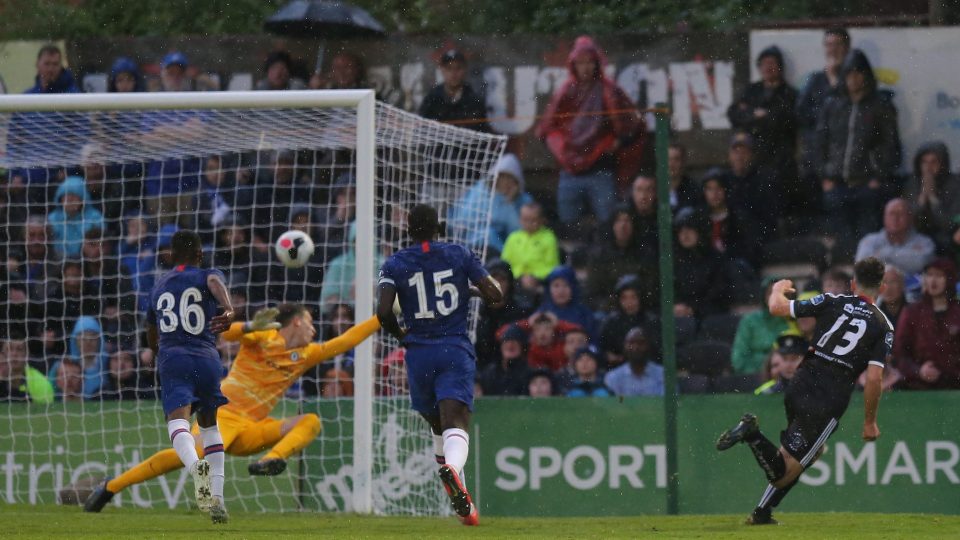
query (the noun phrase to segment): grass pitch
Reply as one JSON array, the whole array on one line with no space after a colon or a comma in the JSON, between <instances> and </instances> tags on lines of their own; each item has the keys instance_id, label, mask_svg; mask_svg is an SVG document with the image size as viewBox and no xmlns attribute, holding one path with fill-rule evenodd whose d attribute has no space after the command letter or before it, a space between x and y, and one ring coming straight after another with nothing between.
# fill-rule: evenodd
<instances>
[{"instance_id":1,"label":"grass pitch","mask_svg":"<svg viewBox=\"0 0 960 540\"><path fill-rule=\"evenodd\" d=\"M779 513L780 526L746 527L742 515L652 516L621 518L481 518L481 527L465 528L452 518L373 517L349 515L303 514L262 514L234 513L228 526L213 526L204 515L194 512L107 508L102 514L83 514L78 507L2 505L0 509L1 537L18 539L49 538L89 539L98 538L177 539L218 538L259 539L374 538L448 539L523 538L575 539L588 538L765 538L788 539L835 538L864 538L872 540L903 538L960 538L960 516L905 514Z\"/></svg>"}]
</instances>

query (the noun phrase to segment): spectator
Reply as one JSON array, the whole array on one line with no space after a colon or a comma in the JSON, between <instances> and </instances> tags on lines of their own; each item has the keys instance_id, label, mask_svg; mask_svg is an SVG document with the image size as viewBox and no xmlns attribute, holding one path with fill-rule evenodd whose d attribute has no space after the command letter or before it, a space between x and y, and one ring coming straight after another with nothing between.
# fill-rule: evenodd
<instances>
[{"instance_id":1,"label":"spectator","mask_svg":"<svg viewBox=\"0 0 960 540\"><path fill-rule=\"evenodd\" d=\"M277 50L269 53L264 64L264 70L265 78L258 82L255 87L256 90L302 90L308 87L302 79L291 76L292 58L288 52L283 50Z\"/></svg>"},{"instance_id":2,"label":"spectator","mask_svg":"<svg viewBox=\"0 0 960 540\"><path fill-rule=\"evenodd\" d=\"M175 92L190 91L194 90L192 81L187 75L187 70L189 67L189 62L186 55L178 51L167 53L161 61L160 90L166 92Z\"/></svg>"},{"instance_id":3,"label":"spectator","mask_svg":"<svg viewBox=\"0 0 960 540\"><path fill-rule=\"evenodd\" d=\"M233 287L245 287L250 301L258 304L267 300L264 294L264 287L267 283L267 276L269 262L267 257L252 248L249 237L249 227L238 219L229 218L221 222L216 234L213 257L213 266L223 271L225 275L227 285Z\"/></svg>"},{"instance_id":4,"label":"spectator","mask_svg":"<svg viewBox=\"0 0 960 540\"><path fill-rule=\"evenodd\" d=\"M637 327L630 330L625 338L623 348L625 360L624 364L608 372L604 378L604 385L618 396L662 396L664 392L664 382L662 366L652 361L649 343L642 328Z\"/></svg>"},{"instance_id":5,"label":"spectator","mask_svg":"<svg viewBox=\"0 0 960 540\"><path fill-rule=\"evenodd\" d=\"M564 394L568 397L609 397L613 395L603 383L603 378L599 368L601 360L600 353L595 347L590 346L579 349L575 354L575 359L573 365L575 376L571 386Z\"/></svg>"},{"instance_id":6,"label":"spectator","mask_svg":"<svg viewBox=\"0 0 960 540\"><path fill-rule=\"evenodd\" d=\"M355 295L355 282L356 272L355 261L356 257L355 250L356 226L355 222L351 224L346 251L332 260L323 278L322 291L320 295L320 302L323 307L333 303L342 303L353 304ZM380 268L383 264L384 258L381 252L375 253L374 268Z\"/></svg>"},{"instance_id":7,"label":"spectator","mask_svg":"<svg viewBox=\"0 0 960 540\"><path fill-rule=\"evenodd\" d=\"M108 92L118 93L139 92L143 92L145 89L140 71L136 62L128 57L119 57L114 62L111 69L108 81Z\"/></svg>"},{"instance_id":8,"label":"spectator","mask_svg":"<svg viewBox=\"0 0 960 540\"><path fill-rule=\"evenodd\" d=\"M882 282L885 286L885 290L881 293L876 305L887 317L891 321L899 321L901 313L907 304L905 294L905 282L903 273L896 267L892 265L887 265L885 271Z\"/></svg>"},{"instance_id":9,"label":"spectator","mask_svg":"<svg viewBox=\"0 0 960 540\"><path fill-rule=\"evenodd\" d=\"M513 232L507 237L501 257L505 261L511 265L515 278L519 279L522 288L526 290L538 290L541 282L559 263L559 251L556 237L551 229L547 228L544 224L543 208L538 203L532 202L521 207L520 220L521 229Z\"/></svg>"},{"instance_id":10,"label":"spectator","mask_svg":"<svg viewBox=\"0 0 960 540\"><path fill-rule=\"evenodd\" d=\"M635 243L639 251L645 256L651 258L656 258L659 251L659 240L657 216L657 201L656 178L645 175L640 175L635 178L631 186L631 205L630 210L633 218Z\"/></svg>"},{"instance_id":11,"label":"spectator","mask_svg":"<svg viewBox=\"0 0 960 540\"><path fill-rule=\"evenodd\" d=\"M842 66L844 91L833 96L825 103L818 120L817 135L820 144L818 159L824 195L824 208L831 232L841 239L858 238L877 227L884 193L892 191L890 184L901 161L901 149L897 123L897 112L888 94L879 92L870 62L861 50L853 49Z\"/></svg>"},{"instance_id":12,"label":"spectator","mask_svg":"<svg viewBox=\"0 0 960 540\"><path fill-rule=\"evenodd\" d=\"M432 88L421 101L419 115L425 118L483 132L491 132L487 119L485 97L474 90L466 80L467 72L466 58L463 53L455 49L450 49L440 57L440 70L444 81Z\"/></svg>"},{"instance_id":13,"label":"spectator","mask_svg":"<svg viewBox=\"0 0 960 540\"><path fill-rule=\"evenodd\" d=\"M551 397L556 394L555 389L554 379L551 373L547 370L542 369L532 372L528 378L526 394L533 398L542 398Z\"/></svg>"},{"instance_id":14,"label":"spectator","mask_svg":"<svg viewBox=\"0 0 960 540\"><path fill-rule=\"evenodd\" d=\"M131 211L139 207L142 189L137 166L129 166L126 172L122 166L105 166L106 157L103 147L98 143L87 143L81 149L81 157L80 161L83 173L83 183L88 195L87 204L101 213L114 236L119 232L114 228L119 217L126 211Z\"/></svg>"},{"instance_id":15,"label":"spectator","mask_svg":"<svg viewBox=\"0 0 960 540\"><path fill-rule=\"evenodd\" d=\"M730 143L728 153L728 167L723 174L728 191L727 204L739 214L750 216L757 228L757 237L765 242L776 238L778 222L781 204L780 189L765 171L757 167L754 161L754 140L748 133L736 133Z\"/></svg>"},{"instance_id":16,"label":"spectator","mask_svg":"<svg viewBox=\"0 0 960 540\"><path fill-rule=\"evenodd\" d=\"M26 94L48 94L79 93L80 89L76 84L73 73L63 66L63 60L61 50L56 46L48 43L39 50L36 63L37 73L34 86L26 90Z\"/></svg>"},{"instance_id":17,"label":"spectator","mask_svg":"<svg viewBox=\"0 0 960 540\"><path fill-rule=\"evenodd\" d=\"M84 296L83 265L78 259L65 260L59 273L61 279L59 284L54 286L47 297L45 304L32 304L35 311L31 314L31 318L55 330L57 336L65 336L81 315L91 315L95 314L94 310L97 306L95 300Z\"/></svg>"},{"instance_id":18,"label":"spectator","mask_svg":"<svg viewBox=\"0 0 960 540\"><path fill-rule=\"evenodd\" d=\"M104 400L134 401L153 398L153 381L142 376L146 373L137 368L134 355L131 351L120 349L109 356L107 378L99 396Z\"/></svg>"},{"instance_id":19,"label":"spectator","mask_svg":"<svg viewBox=\"0 0 960 540\"><path fill-rule=\"evenodd\" d=\"M133 311L135 307L135 298L132 294L132 284L128 276L122 274L117 256L113 252L115 244L105 240L101 229L91 229L85 234L81 252L83 267L83 294L85 301L90 307L84 310L88 313L95 314L107 313L107 306L119 307L125 311Z\"/></svg>"},{"instance_id":20,"label":"spectator","mask_svg":"<svg viewBox=\"0 0 960 540\"><path fill-rule=\"evenodd\" d=\"M786 389L807 352L809 345L808 341L803 337L790 334L783 334L777 338L775 347L770 354L770 379L754 391L754 395L766 395L783 393Z\"/></svg>"},{"instance_id":21,"label":"spectator","mask_svg":"<svg viewBox=\"0 0 960 540\"><path fill-rule=\"evenodd\" d=\"M165 273L173 269L172 246L172 238L179 228L173 224L168 224L161 227L157 237L157 252L152 265L149 266L149 272L146 264L142 269L143 271L136 280L138 284L138 308L139 312L145 312L149 304L150 293L156 280Z\"/></svg>"},{"instance_id":22,"label":"spectator","mask_svg":"<svg viewBox=\"0 0 960 540\"><path fill-rule=\"evenodd\" d=\"M857 247L855 261L874 256L885 263L894 265L906 275L918 274L934 256L935 244L930 238L916 231L913 224L913 216L909 203L902 198L894 198L886 204L883 216L883 229L877 232L868 234L861 239Z\"/></svg>"},{"instance_id":23,"label":"spectator","mask_svg":"<svg viewBox=\"0 0 960 540\"><path fill-rule=\"evenodd\" d=\"M366 79L366 69L362 60L359 56L342 50L332 58L330 72L326 76L316 71L311 77L309 83L309 89L364 89L370 87Z\"/></svg>"},{"instance_id":24,"label":"spectator","mask_svg":"<svg viewBox=\"0 0 960 540\"><path fill-rule=\"evenodd\" d=\"M450 220L447 225L451 235L459 233L464 236L464 243L475 249L480 249L485 243L488 249L498 253L503 251L505 242L509 235L520 228L520 211L524 205L533 202L533 198L525 191L525 182L522 167L516 156L508 153L501 157L494 169L496 175L495 190L492 207L490 203L490 187L486 181L477 182L452 209ZM489 217L490 224L486 231L479 226Z\"/></svg>"},{"instance_id":25,"label":"spectator","mask_svg":"<svg viewBox=\"0 0 960 540\"><path fill-rule=\"evenodd\" d=\"M675 276L674 313L675 317L695 317L701 319L706 316L726 312L728 305L728 282L721 257L708 243L705 220L692 208L686 208L677 213L674 224L676 242L674 246L674 272Z\"/></svg>"},{"instance_id":26,"label":"spectator","mask_svg":"<svg viewBox=\"0 0 960 540\"><path fill-rule=\"evenodd\" d=\"M320 384L320 397L327 399L332 399L350 397L354 396L354 388L352 376L347 371L331 366L321 375Z\"/></svg>"},{"instance_id":27,"label":"spectator","mask_svg":"<svg viewBox=\"0 0 960 540\"><path fill-rule=\"evenodd\" d=\"M82 368L82 379L81 392L84 399L92 398L100 392L107 379L108 356L100 325L94 317L85 316L78 319L72 330L69 345L69 356L62 361L54 364L48 374L52 382L60 379L58 372L64 364L76 364Z\"/></svg>"},{"instance_id":28,"label":"spectator","mask_svg":"<svg viewBox=\"0 0 960 540\"><path fill-rule=\"evenodd\" d=\"M0 351L0 402L17 401L25 401L41 404L47 404L52 402L54 398L54 390L51 383L42 372L28 365L28 349L26 337L22 332L12 331L3 339Z\"/></svg>"},{"instance_id":29,"label":"spectator","mask_svg":"<svg viewBox=\"0 0 960 540\"><path fill-rule=\"evenodd\" d=\"M608 64L605 55L590 37L582 36L576 40L567 60L568 78L552 98L536 131L536 135L545 142L561 169L557 191L557 212L563 227L572 227L584 217L587 204L598 222L605 222L609 219L616 200L616 157L618 150L625 147L643 131L634 105L622 89L604 73Z\"/></svg>"},{"instance_id":30,"label":"spectator","mask_svg":"<svg viewBox=\"0 0 960 540\"><path fill-rule=\"evenodd\" d=\"M322 384L323 374L332 366L350 373L354 372L354 348L328 360L306 373L302 379L300 386L305 396L313 397L322 395ZM324 313L323 319L324 323L319 334L323 341L328 341L342 335L353 325L355 318L355 310L351 304L333 304Z\"/></svg>"},{"instance_id":31,"label":"spectator","mask_svg":"<svg viewBox=\"0 0 960 540\"><path fill-rule=\"evenodd\" d=\"M572 330L581 328L578 325L558 319L552 312L539 312L533 314L527 319L518 321L515 325L529 335L527 355L527 363L532 368L547 368L554 372L561 370L567 362L564 352L564 334ZM498 330L499 339L510 326Z\"/></svg>"},{"instance_id":32,"label":"spectator","mask_svg":"<svg viewBox=\"0 0 960 540\"><path fill-rule=\"evenodd\" d=\"M798 92L783 79L784 60L781 50L775 45L763 49L758 55L756 63L761 80L748 85L737 101L731 104L727 113L733 128L751 134L755 145L756 165L773 173L777 193L787 197L792 201L797 201L797 196L806 193L799 191L796 182L796 166L794 155L796 144L796 123L795 108ZM798 207L804 209L803 203L786 207Z\"/></svg>"},{"instance_id":33,"label":"spectator","mask_svg":"<svg viewBox=\"0 0 960 540\"><path fill-rule=\"evenodd\" d=\"M68 357L53 365L50 378L54 383L56 399L65 402L79 401L83 400L84 373L80 364Z\"/></svg>"},{"instance_id":34,"label":"spectator","mask_svg":"<svg viewBox=\"0 0 960 540\"><path fill-rule=\"evenodd\" d=\"M103 230L104 222L102 214L92 206L87 204L89 197L82 178L74 176L70 176L61 184L56 193L57 207L48 216L49 229L56 249L59 254L74 258L80 254L84 234L91 229L98 228Z\"/></svg>"},{"instance_id":35,"label":"spectator","mask_svg":"<svg viewBox=\"0 0 960 540\"><path fill-rule=\"evenodd\" d=\"M795 319L794 323L796 327L796 333L791 329L786 333L795 333L810 343L815 342L816 332L816 317L800 317ZM809 300L821 294L820 291L810 290L797 295L797 300L801 301L805 300Z\"/></svg>"},{"instance_id":36,"label":"spectator","mask_svg":"<svg viewBox=\"0 0 960 540\"><path fill-rule=\"evenodd\" d=\"M851 294L850 286L851 278L850 274L844 270L836 267L832 267L824 271L821 280L821 288L823 293L835 295L847 295Z\"/></svg>"},{"instance_id":37,"label":"spectator","mask_svg":"<svg viewBox=\"0 0 960 540\"><path fill-rule=\"evenodd\" d=\"M604 310L616 305L615 292L616 283L625 275L636 275L646 272L653 283L655 264L651 250L641 250L637 244L633 220L629 207L621 206L613 212L611 221L604 225L594 246L589 249L589 267L595 271L590 272L586 281L587 301L593 308Z\"/></svg>"},{"instance_id":38,"label":"spectator","mask_svg":"<svg viewBox=\"0 0 960 540\"><path fill-rule=\"evenodd\" d=\"M686 207L693 207L698 206L702 196L696 183L686 172L687 152L686 147L677 142L671 142L668 148L668 170L670 177L670 208L676 211Z\"/></svg>"},{"instance_id":39,"label":"spectator","mask_svg":"<svg viewBox=\"0 0 960 540\"><path fill-rule=\"evenodd\" d=\"M556 373L555 383L559 393L564 393L573 383L576 378L576 372L574 368L577 353L580 349L590 346L590 339L586 332L581 328L573 328L564 334L563 350L564 356L564 367Z\"/></svg>"},{"instance_id":40,"label":"spectator","mask_svg":"<svg viewBox=\"0 0 960 540\"><path fill-rule=\"evenodd\" d=\"M543 302L538 309L542 312L547 311L553 313L561 320L573 323L584 329L592 339L596 339L597 325L592 310L582 303L580 299L578 280L572 268L568 266L558 266L548 275L545 281L546 294Z\"/></svg>"},{"instance_id":41,"label":"spectator","mask_svg":"<svg viewBox=\"0 0 960 540\"><path fill-rule=\"evenodd\" d=\"M947 243L953 217L960 214L960 180L950 172L950 161L948 149L944 143L938 141L922 145L916 152L913 164L913 175L908 178L904 187L903 196L913 207L918 232L927 235L943 246Z\"/></svg>"},{"instance_id":42,"label":"spectator","mask_svg":"<svg viewBox=\"0 0 960 540\"><path fill-rule=\"evenodd\" d=\"M495 307L485 304L481 305L478 320L476 347L480 368L498 359L498 351L494 350L496 330L503 326L520 320L529 316L534 307L528 299L518 293L510 265L506 261L495 259L486 264L487 270L499 285L503 295L504 301L502 305Z\"/></svg>"},{"instance_id":43,"label":"spectator","mask_svg":"<svg viewBox=\"0 0 960 540\"><path fill-rule=\"evenodd\" d=\"M204 160L204 165L200 188L196 195L197 200L193 204L197 214L196 222L198 231L206 244L213 240L213 232L225 222L230 220L237 214L236 203L246 206L252 205L252 194L248 189L237 187L221 156L211 155Z\"/></svg>"},{"instance_id":44,"label":"spectator","mask_svg":"<svg viewBox=\"0 0 960 540\"><path fill-rule=\"evenodd\" d=\"M623 345L626 335L632 328L639 327L646 328L651 336L649 341L655 351L659 341L654 336L659 335L660 328L659 319L648 308L644 302L649 298L643 295L643 285L636 275L623 275L616 285L616 308L605 317L601 326L599 346L604 356L605 365L610 369L623 363Z\"/></svg>"},{"instance_id":45,"label":"spectator","mask_svg":"<svg viewBox=\"0 0 960 540\"><path fill-rule=\"evenodd\" d=\"M797 121L800 132L801 150L800 173L805 179L818 181L818 174L820 162L818 155L817 124L820 113L828 99L841 92L844 83L841 72L843 62L850 50L850 37L845 28L834 27L826 30L823 37L825 64L824 69L812 73L801 90L796 107Z\"/></svg>"},{"instance_id":46,"label":"spectator","mask_svg":"<svg viewBox=\"0 0 960 540\"><path fill-rule=\"evenodd\" d=\"M148 222L145 216L138 211L132 211L125 216L123 224L122 236L119 242L118 256L122 272L131 277L132 290L139 295L148 295L150 290L142 280L148 279L152 288L152 280L150 280L156 261L157 245L157 236L150 234Z\"/></svg>"},{"instance_id":47,"label":"spectator","mask_svg":"<svg viewBox=\"0 0 960 540\"><path fill-rule=\"evenodd\" d=\"M759 373L762 369L766 359L776 341L777 337L789 328L787 319L770 314L767 304L775 278L766 278L763 283L763 297L761 308L744 316L740 321L735 336L731 356L731 361L734 374L752 374Z\"/></svg>"},{"instance_id":48,"label":"spectator","mask_svg":"<svg viewBox=\"0 0 960 540\"><path fill-rule=\"evenodd\" d=\"M523 353L527 342L526 333L515 325L510 324L500 331L498 339L500 350L500 355L498 361L487 365L483 370L480 377L483 394L489 396L521 395L526 392L530 369Z\"/></svg>"},{"instance_id":49,"label":"spectator","mask_svg":"<svg viewBox=\"0 0 960 540\"><path fill-rule=\"evenodd\" d=\"M923 275L923 295L921 300L904 308L896 327L893 351L896 366L903 378L905 388L919 390L942 389L960 389L960 331L960 303L956 298L957 269L951 260L939 258L926 265Z\"/></svg>"},{"instance_id":50,"label":"spectator","mask_svg":"<svg viewBox=\"0 0 960 540\"><path fill-rule=\"evenodd\" d=\"M718 169L711 169L703 179L702 186L704 197L704 210L710 221L709 243L715 250L731 260L739 261L755 268L759 263L759 240L756 235L758 229L749 213L741 213L739 209L731 208L729 204L729 188L727 177Z\"/></svg>"},{"instance_id":51,"label":"spectator","mask_svg":"<svg viewBox=\"0 0 960 540\"><path fill-rule=\"evenodd\" d=\"M334 197L332 205L328 205L320 213L317 220L319 244L325 246L327 260L334 257L350 247L343 243L350 242L348 236L354 222L356 213L356 180L352 173L344 173L339 177L334 185Z\"/></svg>"},{"instance_id":52,"label":"spectator","mask_svg":"<svg viewBox=\"0 0 960 540\"><path fill-rule=\"evenodd\" d=\"M31 302L44 303L60 274L61 257L51 246L49 242L49 229L45 220L42 216L34 216L27 217L25 229L25 246L23 267L20 273L26 281L28 294Z\"/></svg>"}]
</instances>

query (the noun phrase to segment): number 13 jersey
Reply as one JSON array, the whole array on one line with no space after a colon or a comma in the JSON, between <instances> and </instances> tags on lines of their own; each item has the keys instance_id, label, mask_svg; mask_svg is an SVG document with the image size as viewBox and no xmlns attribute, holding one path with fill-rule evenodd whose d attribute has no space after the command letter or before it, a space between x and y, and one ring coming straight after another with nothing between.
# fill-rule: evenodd
<instances>
[{"instance_id":1,"label":"number 13 jersey","mask_svg":"<svg viewBox=\"0 0 960 540\"><path fill-rule=\"evenodd\" d=\"M469 282L477 283L488 275L478 257L467 248L457 244L438 242L426 242L398 251L383 264L378 283L394 285L408 334L405 339L405 343L438 343L452 338L467 339L467 321L470 295Z\"/></svg>"},{"instance_id":2,"label":"number 13 jersey","mask_svg":"<svg viewBox=\"0 0 960 540\"><path fill-rule=\"evenodd\" d=\"M791 315L796 318L816 317L814 339L796 376L798 382L806 384L808 388L829 389L845 397L844 408L860 375L871 363L883 368L893 345L893 326L878 307L863 297L848 295L821 294L810 299L790 302Z\"/></svg>"},{"instance_id":3,"label":"number 13 jersey","mask_svg":"<svg viewBox=\"0 0 960 540\"><path fill-rule=\"evenodd\" d=\"M158 280L151 293L147 319L148 324L156 325L158 330L160 357L180 355L209 356L219 358L219 354L216 348L216 337L209 329L209 321L219 312L219 304L210 291L207 285L207 277L212 274L219 276L221 280L226 281L220 270L180 265L164 275Z\"/></svg>"}]
</instances>

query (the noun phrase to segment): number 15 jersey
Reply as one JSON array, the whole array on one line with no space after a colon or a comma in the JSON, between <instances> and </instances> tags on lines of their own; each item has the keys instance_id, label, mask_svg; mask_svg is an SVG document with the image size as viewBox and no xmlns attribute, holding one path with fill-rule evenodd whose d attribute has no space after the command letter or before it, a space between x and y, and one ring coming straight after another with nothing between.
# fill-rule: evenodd
<instances>
[{"instance_id":1,"label":"number 15 jersey","mask_svg":"<svg viewBox=\"0 0 960 540\"><path fill-rule=\"evenodd\" d=\"M398 251L383 264L378 283L394 285L408 332L405 343L436 343L451 338L467 339L467 321L470 295L469 282L477 283L488 275L478 257L467 248L457 244L438 242L426 242Z\"/></svg>"},{"instance_id":2,"label":"number 15 jersey","mask_svg":"<svg viewBox=\"0 0 960 540\"><path fill-rule=\"evenodd\" d=\"M147 323L157 326L159 337L159 351L161 359L179 355L208 356L220 358L216 347L216 337L209 329L209 321L218 314L219 304L207 287L207 277L212 274L225 281L224 275L218 269L205 269L189 266L180 265L164 275L157 281L151 293L149 309L147 311Z\"/></svg>"}]
</instances>

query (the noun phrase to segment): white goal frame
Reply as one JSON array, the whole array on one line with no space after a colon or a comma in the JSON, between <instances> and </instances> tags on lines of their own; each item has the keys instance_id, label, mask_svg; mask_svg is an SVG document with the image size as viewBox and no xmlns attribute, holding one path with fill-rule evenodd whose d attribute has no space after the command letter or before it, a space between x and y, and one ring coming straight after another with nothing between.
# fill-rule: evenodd
<instances>
[{"instance_id":1,"label":"white goal frame","mask_svg":"<svg viewBox=\"0 0 960 540\"><path fill-rule=\"evenodd\" d=\"M370 283L369 287L356 287L356 322L365 320L373 315L375 272L374 265L375 173L375 92L371 90L315 90L307 91L182 92L154 93L65 94L0 95L0 113L172 109L236 109L354 107L357 112L356 151L356 281ZM372 513L373 421L374 375L373 342L368 339L357 345L355 353L353 451L352 481L353 485L352 511L359 513Z\"/></svg>"}]
</instances>

